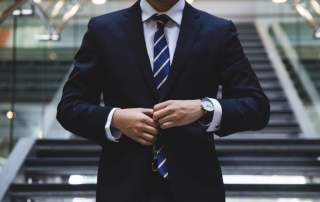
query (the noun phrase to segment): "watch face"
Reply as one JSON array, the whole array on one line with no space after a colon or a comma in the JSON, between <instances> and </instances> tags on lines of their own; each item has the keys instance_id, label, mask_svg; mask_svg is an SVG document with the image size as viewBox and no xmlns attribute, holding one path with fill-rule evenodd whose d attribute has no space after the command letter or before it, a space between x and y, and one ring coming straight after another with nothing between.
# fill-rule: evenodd
<instances>
[{"instance_id":1,"label":"watch face","mask_svg":"<svg viewBox=\"0 0 320 202\"><path fill-rule=\"evenodd\" d=\"M214 109L214 107L211 101L207 100L203 100L202 105L205 110L209 111L213 111Z\"/></svg>"}]
</instances>

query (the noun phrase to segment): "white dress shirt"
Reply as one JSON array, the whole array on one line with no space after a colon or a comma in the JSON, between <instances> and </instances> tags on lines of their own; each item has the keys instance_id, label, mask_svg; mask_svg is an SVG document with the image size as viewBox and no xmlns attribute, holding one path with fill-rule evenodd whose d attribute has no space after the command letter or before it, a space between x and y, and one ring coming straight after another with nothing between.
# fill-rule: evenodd
<instances>
[{"instance_id":1,"label":"white dress shirt","mask_svg":"<svg viewBox=\"0 0 320 202\"><path fill-rule=\"evenodd\" d=\"M164 30L165 36L169 50L170 60L170 64L172 63L175 50L180 30L185 2L184 0L179 0L171 9L166 12L158 12L145 0L141 0L140 5L142 12L142 19L144 35L147 50L152 70L153 72L154 63L153 65L154 55L154 37L157 26L156 21L151 18L154 14L160 15L161 14L165 14L171 18L165 25ZM207 125L200 124L204 126L204 127L208 127L207 132L210 132L219 130L222 113L222 109L220 103L215 99L210 98L215 108L214 113L213 119L211 123ZM114 111L120 108L113 108L108 115L107 122L105 126L106 135L109 140L115 142L120 138L122 134L120 130L112 128L110 128L111 123Z\"/></svg>"}]
</instances>

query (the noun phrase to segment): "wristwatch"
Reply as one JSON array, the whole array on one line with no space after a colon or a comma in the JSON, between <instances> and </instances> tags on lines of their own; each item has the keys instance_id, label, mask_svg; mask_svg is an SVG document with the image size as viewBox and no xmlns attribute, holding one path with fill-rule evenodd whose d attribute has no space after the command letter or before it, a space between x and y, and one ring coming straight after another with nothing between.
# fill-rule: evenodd
<instances>
[{"instance_id":1,"label":"wristwatch","mask_svg":"<svg viewBox=\"0 0 320 202\"><path fill-rule=\"evenodd\" d=\"M203 116L199 119L202 123L207 124L208 124L212 121L214 113L214 105L210 99L206 97L207 98L202 98L201 101L202 99L201 105L202 107L205 111L205 115Z\"/></svg>"},{"instance_id":2,"label":"wristwatch","mask_svg":"<svg viewBox=\"0 0 320 202\"><path fill-rule=\"evenodd\" d=\"M213 112L214 110L214 105L210 99L206 97L207 98L203 98L201 99L202 101L201 105L202 107L205 111L205 113L209 112Z\"/></svg>"}]
</instances>

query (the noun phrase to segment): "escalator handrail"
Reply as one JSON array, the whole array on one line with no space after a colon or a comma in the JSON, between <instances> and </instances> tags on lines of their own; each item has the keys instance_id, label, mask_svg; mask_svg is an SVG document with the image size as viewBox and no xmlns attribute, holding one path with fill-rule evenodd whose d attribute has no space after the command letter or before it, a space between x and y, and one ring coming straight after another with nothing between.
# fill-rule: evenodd
<instances>
[{"instance_id":1,"label":"escalator handrail","mask_svg":"<svg viewBox=\"0 0 320 202\"><path fill-rule=\"evenodd\" d=\"M3 11L0 14L0 24L10 15L11 15L13 11L17 9L27 1L28 0L22 0L18 1L8 7Z\"/></svg>"}]
</instances>

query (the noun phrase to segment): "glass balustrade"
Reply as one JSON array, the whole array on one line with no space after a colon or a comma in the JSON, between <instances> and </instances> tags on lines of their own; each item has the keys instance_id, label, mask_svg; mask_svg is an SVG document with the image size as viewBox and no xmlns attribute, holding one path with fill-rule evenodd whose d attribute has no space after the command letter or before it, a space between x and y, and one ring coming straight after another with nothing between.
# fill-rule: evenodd
<instances>
[{"instance_id":1,"label":"glass balustrade","mask_svg":"<svg viewBox=\"0 0 320 202\"><path fill-rule=\"evenodd\" d=\"M75 13L59 32L59 40L49 38L53 35L41 16L36 11L35 7L27 1L18 9L17 9L0 24L0 135L0 157L5 158L19 137L52 138L67 138L71 135L61 127L55 119L56 109L58 103L61 96L62 86L68 74L72 67L72 60L81 43L82 38L86 30L86 24L78 25L78 19ZM77 2L71 1L35 1L54 26L59 25L66 13L70 12ZM10 4L1 1L1 9ZM81 8L77 11L81 13Z\"/></svg>"},{"instance_id":2,"label":"glass balustrade","mask_svg":"<svg viewBox=\"0 0 320 202\"><path fill-rule=\"evenodd\" d=\"M287 70L300 98L301 99L315 130L320 134L320 34L319 30L320 20L320 0L303 0L279 1L275 0L271 1L260 0L257 4L257 9L258 13L256 22L263 23L268 30L274 44L281 58L281 59ZM319 138L320 136L315 136Z\"/></svg>"},{"instance_id":3,"label":"glass balustrade","mask_svg":"<svg viewBox=\"0 0 320 202\"><path fill-rule=\"evenodd\" d=\"M6 152L0 155L5 157L8 153L8 148L20 137L34 137L41 138L70 137L69 133L62 129L55 119L56 107L61 95L61 88L72 66L72 60L80 45L87 26L88 21L91 17L128 7L134 2L128 1L109 1L105 2L80 0L35 0L34 4L27 1L17 9L0 24L0 62L1 66L0 73L0 107L1 117L0 138L3 145L1 149ZM262 0L256 0L257 15L256 20L266 25L283 62L287 66L294 84L306 108L315 128L320 132L320 109L319 105L320 79L319 63L320 57L320 39L316 39L317 26L320 22L319 0L287 1L283 3L274 3L280 1ZM0 12L14 3L8 0L0 2ZM281 37L285 36L290 45L289 53L284 47L289 44L283 44Z\"/></svg>"},{"instance_id":4,"label":"glass balustrade","mask_svg":"<svg viewBox=\"0 0 320 202\"><path fill-rule=\"evenodd\" d=\"M87 23L91 17L104 14L131 6L134 1L76 0L34 0L35 5L27 1L17 9L0 24L0 168L17 140L22 137L45 138L68 138L74 136L60 126L55 118L57 105L60 99L63 85L73 67L72 60L80 46L83 36L87 29ZM320 34L317 35L320 22L320 0L287 1L283 0L256 0L256 21L265 27L283 63L309 117L316 132L320 135ZM265 131L265 138L308 138L308 134L301 135L299 126L291 109L296 107L293 105L289 106L286 96L283 96L283 90L286 86L279 86L274 74L259 37L253 25L248 26L240 23L238 29L245 51L257 74L264 89L272 104L272 114L271 121ZM224 175L225 184L241 184L246 182L254 184L257 180L272 184L282 183L287 184L302 184L320 182L308 176L246 175ZM85 170L90 174L66 174L62 176L52 174L44 177L28 177L20 183L37 184L47 183L96 184L96 167L92 166L92 170ZM304 201L315 202L320 200L309 199L245 198L230 198L226 200L230 202L237 201L269 201L275 202ZM94 201L94 191L91 197L86 198L61 198L59 201ZM0 12L15 3L10 0L0 2ZM41 198L37 201L57 201L59 199ZM262 138L263 134L258 134L254 138ZM252 133L247 136L252 138Z\"/></svg>"},{"instance_id":5,"label":"glass balustrade","mask_svg":"<svg viewBox=\"0 0 320 202\"><path fill-rule=\"evenodd\" d=\"M35 0L31 2L27 1L17 8L1 22L0 27L0 157L4 161L17 140L21 137L48 138L68 138L73 135L64 130L56 120L56 108L61 96L63 86L69 73L73 67L72 61L81 44L83 36L87 29L87 25L90 18L127 7L133 4L130 0L125 2L96 0L88 2L87 0ZM16 2L12 0L0 1L0 12L4 13L8 7L15 5Z\"/></svg>"}]
</instances>

